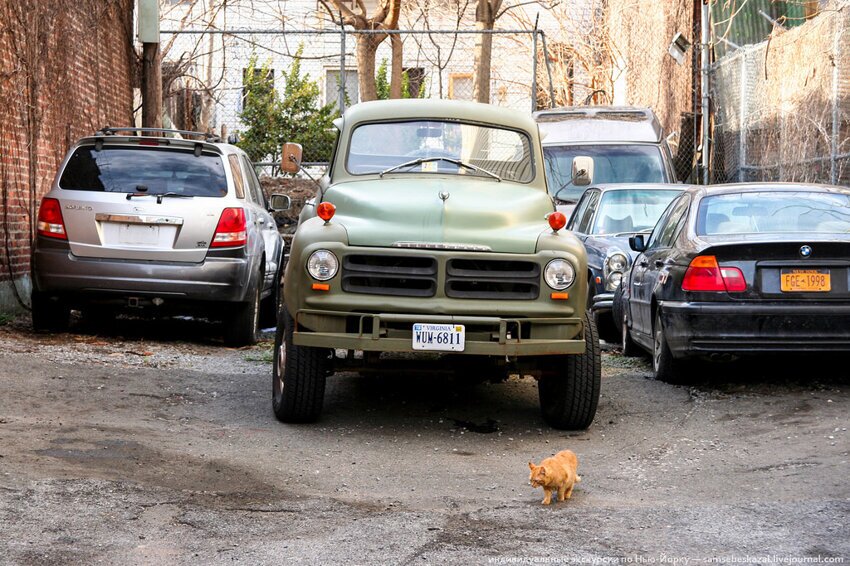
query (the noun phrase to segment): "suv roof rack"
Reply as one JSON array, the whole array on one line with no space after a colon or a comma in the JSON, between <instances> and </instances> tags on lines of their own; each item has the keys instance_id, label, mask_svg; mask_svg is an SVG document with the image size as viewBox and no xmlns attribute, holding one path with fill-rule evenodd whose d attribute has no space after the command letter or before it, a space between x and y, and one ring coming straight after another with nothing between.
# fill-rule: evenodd
<instances>
[{"instance_id":1,"label":"suv roof rack","mask_svg":"<svg viewBox=\"0 0 850 566\"><path fill-rule=\"evenodd\" d=\"M173 129L142 127L122 127L116 128L106 126L95 132L95 135L115 135L119 132L138 132L143 136L148 133L168 133L179 134L182 136L193 136L200 137L209 142L218 143L222 141L220 136L210 133Z\"/></svg>"}]
</instances>

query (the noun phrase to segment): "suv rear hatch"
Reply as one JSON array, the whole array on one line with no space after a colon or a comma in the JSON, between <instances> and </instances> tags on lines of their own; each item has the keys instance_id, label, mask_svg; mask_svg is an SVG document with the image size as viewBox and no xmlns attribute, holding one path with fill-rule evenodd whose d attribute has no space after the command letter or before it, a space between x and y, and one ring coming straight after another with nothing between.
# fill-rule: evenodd
<instances>
[{"instance_id":1,"label":"suv rear hatch","mask_svg":"<svg viewBox=\"0 0 850 566\"><path fill-rule=\"evenodd\" d=\"M59 190L51 194L59 199L71 251L75 256L145 261L200 262L204 260L223 209L228 188L224 162L214 145L163 139L159 140L129 140L106 144L92 142L78 146L68 159L59 179Z\"/></svg>"}]
</instances>

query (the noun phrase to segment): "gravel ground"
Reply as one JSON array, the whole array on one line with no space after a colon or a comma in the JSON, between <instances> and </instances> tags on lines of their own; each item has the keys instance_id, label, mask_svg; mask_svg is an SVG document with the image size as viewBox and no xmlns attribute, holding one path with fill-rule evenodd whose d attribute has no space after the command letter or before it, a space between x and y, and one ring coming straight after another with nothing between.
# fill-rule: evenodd
<instances>
[{"instance_id":1,"label":"gravel ground","mask_svg":"<svg viewBox=\"0 0 850 566\"><path fill-rule=\"evenodd\" d=\"M609 350L604 356L603 393L595 423L589 430L570 433L548 429L539 419L535 381L528 379L473 386L441 377L335 375L329 382L324 419L317 424L296 426L276 423L270 409L271 343L245 349L223 348L213 327L188 320L161 322L119 321L108 333L85 330L51 336L30 334L24 319L0 327L0 562L14 564L170 563L433 564L542 563L633 564L773 563L819 557L821 563L850 558L850 492L848 485L850 378L845 359L786 358L707 366L694 387L673 386L652 380L647 360L624 358ZM528 465L566 447L578 453L582 478L570 502L542 507L542 492L527 485Z\"/></svg>"}]
</instances>

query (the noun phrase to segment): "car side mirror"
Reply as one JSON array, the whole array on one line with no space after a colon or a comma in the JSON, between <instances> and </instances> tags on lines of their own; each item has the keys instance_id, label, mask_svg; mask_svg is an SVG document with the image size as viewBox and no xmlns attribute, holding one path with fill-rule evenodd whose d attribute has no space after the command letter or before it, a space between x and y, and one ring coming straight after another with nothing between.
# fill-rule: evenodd
<instances>
[{"instance_id":1,"label":"car side mirror","mask_svg":"<svg viewBox=\"0 0 850 566\"><path fill-rule=\"evenodd\" d=\"M270 195L269 202L269 206L272 212L278 212L288 210L291 208L291 200L289 196L283 194L275 193Z\"/></svg>"},{"instance_id":2,"label":"car side mirror","mask_svg":"<svg viewBox=\"0 0 850 566\"><path fill-rule=\"evenodd\" d=\"M629 245L631 249L637 252L642 252L646 250L645 234L636 234L636 235L629 237Z\"/></svg>"},{"instance_id":3,"label":"car side mirror","mask_svg":"<svg viewBox=\"0 0 850 566\"><path fill-rule=\"evenodd\" d=\"M591 184L593 180L594 170L594 161L592 157L586 156L577 156L573 159L572 166L572 184L576 186L586 186Z\"/></svg>"},{"instance_id":4,"label":"car side mirror","mask_svg":"<svg viewBox=\"0 0 850 566\"><path fill-rule=\"evenodd\" d=\"M301 144L287 142L282 145L280 170L284 173L296 174L301 170L302 155L303 152Z\"/></svg>"}]
</instances>

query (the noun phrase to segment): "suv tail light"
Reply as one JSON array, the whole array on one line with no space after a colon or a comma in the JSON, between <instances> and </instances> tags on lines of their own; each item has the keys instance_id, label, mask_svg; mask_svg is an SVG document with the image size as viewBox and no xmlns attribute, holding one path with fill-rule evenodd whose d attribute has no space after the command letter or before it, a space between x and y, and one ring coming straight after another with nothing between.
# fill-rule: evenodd
<instances>
[{"instance_id":1,"label":"suv tail light","mask_svg":"<svg viewBox=\"0 0 850 566\"><path fill-rule=\"evenodd\" d=\"M61 207L59 201L53 198L44 198L39 209L37 224L37 234L52 238L67 240L67 236L61 211Z\"/></svg>"},{"instance_id":2,"label":"suv tail light","mask_svg":"<svg viewBox=\"0 0 850 566\"><path fill-rule=\"evenodd\" d=\"M246 244L247 240L247 234L245 212L243 208L232 207L223 209L210 247L238 247Z\"/></svg>"},{"instance_id":3,"label":"suv tail light","mask_svg":"<svg viewBox=\"0 0 850 566\"><path fill-rule=\"evenodd\" d=\"M689 291L712 292L745 292L747 287L746 281L740 269L735 267L720 267L715 256L697 256L691 262L685 274L682 286L682 290Z\"/></svg>"}]
</instances>

